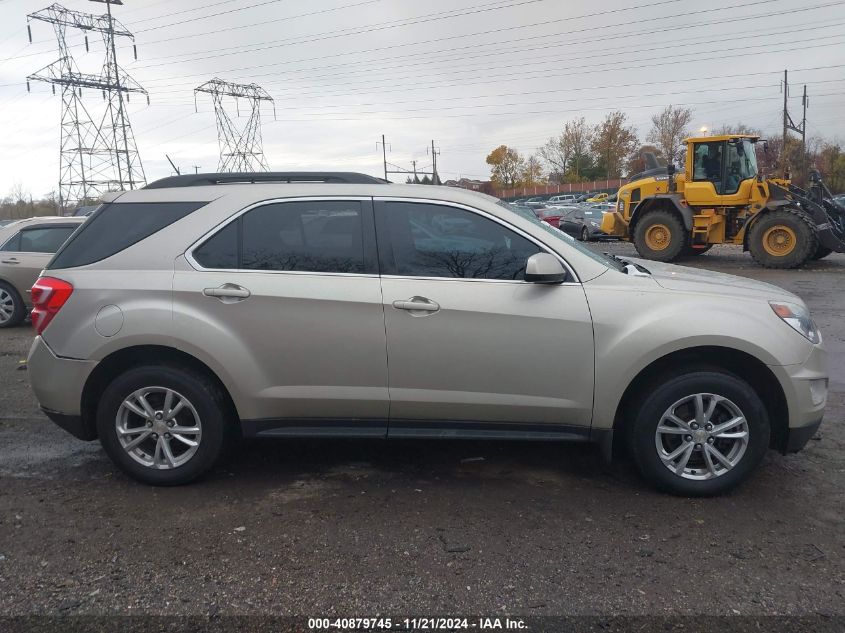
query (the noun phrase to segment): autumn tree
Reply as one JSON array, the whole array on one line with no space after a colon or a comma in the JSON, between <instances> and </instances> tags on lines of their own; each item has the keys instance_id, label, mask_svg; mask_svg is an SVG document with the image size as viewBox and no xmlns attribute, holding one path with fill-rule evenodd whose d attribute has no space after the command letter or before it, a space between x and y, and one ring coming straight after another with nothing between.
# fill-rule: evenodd
<instances>
[{"instance_id":1,"label":"autumn tree","mask_svg":"<svg viewBox=\"0 0 845 633\"><path fill-rule=\"evenodd\" d=\"M585 117L565 122L563 131L559 136L550 138L540 150L540 154L549 166L551 172L558 174L562 181L576 181L580 179L580 172L585 163L585 158L588 152L593 130L587 123ZM570 177L574 174L574 178Z\"/></svg>"},{"instance_id":2,"label":"autumn tree","mask_svg":"<svg viewBox=\"0 0 845 633\"><path fill-rule=\"evenodd\" d=\"M544 180L543 175L543 164L539 157L535 154L525 160L521 179L523 186L530 186L542 184Z\"/></svg>"},{"instance_id":3,"label":"autumn tree","mask_svg":"<svg viewBox=\"0 0 845 633\"><path fill-rule=\"evenodd\" d=\"M597 164L604 172L608 178L620 178L627 159L639 143L635 129L627 124L627 117L622 111L615 111L608 114L601 123L595 126L590 144L590 148L595 157Z\"/></svg>"},{"instance_id":4,"label":"autumn tree","mask_svg":"<svg viewBox=\"0 0 845 633\"><path fill-rule=\"evenodd\" d=\"M670 105L660 113L652 116L652 127L646 139L659 148L667 160L677 165L681 164L685 150L683 140L693 134L689 131L689 124L692 118L692 110L685 108L675 108Z\"/></svg>"},{"instance_id":5,"label":"autumn tree","mask_svg":"<svg viewBox=\"0 0 845 633\"><path fill-rule=\"evenodd\" d=\"M501 145L488 154L486 158L487 164L491 166L491 181L497 186L503 188L512 188L518 185L525 170L525 162L523 158L517 150L510 148L505 145Z\"/></svg>"}]
</instances>

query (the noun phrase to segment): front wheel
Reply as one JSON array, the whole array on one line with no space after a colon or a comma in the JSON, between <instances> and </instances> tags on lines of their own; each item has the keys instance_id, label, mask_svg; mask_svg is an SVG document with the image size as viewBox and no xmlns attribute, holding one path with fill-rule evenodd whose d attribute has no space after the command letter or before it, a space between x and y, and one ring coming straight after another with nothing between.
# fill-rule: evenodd
<instances>
[{"instance_id":1,"label":"front wheel","mask_svg":"<svg viewBox=\"0 0 845 633\"><path fill-rule=\"evenodd\" d=\"M121 374L108 385L101 397L97 412L97 430L103 448L116 465L133 478L151 485L178 485L192 481L210 469L222 455L230 437L231 423L226 414L228 408L218 387L205 376L186 368L159 365L138 367Z\"/></svg>"},{"instance_id":2,"label":"front wheel","mask_svg":"<svg viewBox=\"0 0 845 633\"><path fill-rule=\"evenodd\" d=\"M666 379L640 401L628 437L631 452L643 476L660 489L676 494L690 496L713 496L727 491L742 483L760 463L769 445L770 425L766 409L758 395L746 382L734 375L720 370L701 370Z\"/></svg>"},{"instance_id":3,"label":"front wheel","mask_svg":"<svg viewBox=\"0 0 845 633\"><path fill-rule=\"evenodd\" d=\"M748 247L752 256L758 263L767 268L788 269L800 267L814 256L818 248L818 242L814 228L807 217L797 209L782 208L774 211L766 212L751 228L748 239Z\"/></svg>"},{"instance_id":4,"label":"front wheel","mask_svg":"<svg viewBox=\"0 0 845 633\"><path fill-rule=\"evenodd\" d=\"M678 258L683 252L689 241L687 233L679 217L675 214L665 210L648 211L637 223L634 232L634 244L639 254L644 258L664 262L671 262Z\"/></svg>"},{"instance_id":5,"label":"front wheel","mask_svg":"<svg viewBox=\"0 0 845 633\"><path fill-rule=\"evenodd\" d=\"M583 227L581 231L581 233L580 238L582 242L588 242L589 240L589 232L587 228Z\"/></svg>"}]
</instances>

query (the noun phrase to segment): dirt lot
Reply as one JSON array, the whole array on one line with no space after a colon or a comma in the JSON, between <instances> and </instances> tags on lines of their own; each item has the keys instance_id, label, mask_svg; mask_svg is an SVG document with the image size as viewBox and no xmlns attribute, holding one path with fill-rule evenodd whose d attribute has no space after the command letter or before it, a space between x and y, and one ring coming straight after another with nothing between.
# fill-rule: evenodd
<instances>
[{"instance_id":1,"label":"dirt lot","mask_svg":"<svg viewBox=\"0 0 845 633\"><path fill-rule=\"evenodd\" d=\"M50 423L39 412L20 365L32 336L27 326L0 333L0 614L185 614L371 615L376 614L576 615L581 614L845 614L845 433L842 423L845 406L845 256L832 256L802 271L765 271L732 247L719 247L687 264L756 278L786 287L807 300L831 351L831 391L825 425L803 453L786 457L770 452L759 474L733 495L709 500L680 499L652 492L628 464L604 465L597 451L578 446L509 443L340 441L287 441L245 445L228 464L195 486L158 490L134 483L114 469L97 444L77 441ZM632 254L630 245L598 245L600 249Z\"/></svg>"}]
</instances>

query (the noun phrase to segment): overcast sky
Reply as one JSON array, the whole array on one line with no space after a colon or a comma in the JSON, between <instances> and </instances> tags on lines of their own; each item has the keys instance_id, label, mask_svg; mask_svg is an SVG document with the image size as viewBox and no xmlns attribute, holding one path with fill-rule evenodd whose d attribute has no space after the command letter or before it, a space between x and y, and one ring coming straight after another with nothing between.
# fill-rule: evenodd
<instances>
[{"instance_id":1,"label":"overcast sky","mask_svg":"<svg viewBox=\"0 0 845 633\"><path fill-rule=\"evenodd\" d=\"M261 84L275 99L275 109L263 107L264 152L272 170L352 170L381 175L381 134L387 135L389 162L402 167L431 165L426 149L435 139L441 178L488 177L485 155L502 142L528 154L561 129L566 119L582 115L596 123L608 110L624 109L644 140L652 115L670 103L694 109L693 129L741 121L773 135L781 133L782 70L790 69L792 117L799 120L801 86L809 84L809 134L845 140L845 0L431 0L425 3L402 0L126 0L113 13L135 36L139 60L133 60L131 40L119 39L118 62L149 92L151 104L134 95L128 107L148 182L172 174L165 153L184 171L216 171L218 163L217 135L211 97L199 94L195 111L193 88L215 76L234 82ZM48 0L0 0L0 197L19 182L37 198L58 185L60 101L47 84L35 82L27 95L25 77L57 59L55 37L49 23L32 22L33 44L27 42L26 15L48 6ZM103 53L102 42L94 35L87 55L80 32L68 32L81 70L95 72ZM102 13L105 5L85 0L68 0L60 4L70 9ZM102 96L88 90L92 109L102 107Z\"/></svg>"}]
</instances>

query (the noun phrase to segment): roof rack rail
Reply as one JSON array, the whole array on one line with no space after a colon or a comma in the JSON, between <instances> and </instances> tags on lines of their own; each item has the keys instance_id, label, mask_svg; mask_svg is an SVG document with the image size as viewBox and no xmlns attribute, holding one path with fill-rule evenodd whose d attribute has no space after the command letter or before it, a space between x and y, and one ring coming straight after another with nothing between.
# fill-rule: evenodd
<instances>
[{"instance_id":1,"label":"roof rack rail","mask_svg":"<svg viewBox=\"0 0 845 633\"><path fill-rule=\"evenodd\" d=\"M173 176L157 180L146 185L143 189L154 189L232 184L279 183L329 183L352 184L389 184L385 180L364 174L349 172L272 172L240 173L213 173Z\"/></svg>"}]
</instances>

